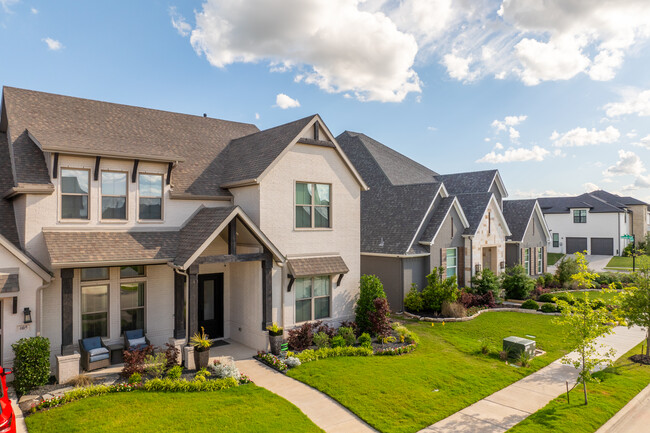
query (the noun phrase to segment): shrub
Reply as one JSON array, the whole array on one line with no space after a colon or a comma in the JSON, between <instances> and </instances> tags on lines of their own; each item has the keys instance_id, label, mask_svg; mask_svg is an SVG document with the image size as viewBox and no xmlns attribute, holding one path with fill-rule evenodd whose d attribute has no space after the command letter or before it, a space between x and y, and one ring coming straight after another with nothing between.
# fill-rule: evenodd
<instances>
[{"instance_id":1,"label":"shrub","mask_svg":"<svg viewBox=\"0 0 650 433\"><path fill-rule=\"evenodd\" d=\"M489 340L479 340L480 349L480 353L485 354L489 353L490 349L490 344Z\"/></svg>"},{"instance_id":2,"label":"shrub","mask_svg":"<svg viewBox=\"0 0 650 433\"><path fill-rule=\"evenodd\" d=\"M524 350L522 350L519 355L519 356L518 360L521 366L525 368L529 366L532 358L528 351Z\"/></svg>"},{"instance_id":3,"label":"shrub","mask_svg":"<svg viewBox=\"0 0 650 433\"><path fill-rule=\"evenodd\" d=\"M606 306L605 302L601 299L594 299L591 303L592 309L596 310L601 308L606 307Z\"/></svg>"},{"instance_id":4,"label":"shrub","mask_svg":"<svg viewBox=\"0 0 650 433\"><path fill-rule=\"evenodd\" d=\"M538 297L538 301L543 302L554 302L555 295L551 293L543 293Z\"/></svg>"},{"instance_id":5,"label":"shrub","mask_svg":"<svg viewBox=\"0 0 650 433\"><path fill-rule=\"evenodd\" d=\"M179 365L175 365L169 369L166 374L167 378L172 379L178 379L182 376L183 367Z\"/></svg>"},{"instance_id":6,"label":"shrub","mask_svg":"<svg viewBox=\"0 0 650 433\"><path fill-rule=\"evenodd\" d=\"M291 349L296 351L300 351L306 349L312 345L313 341L313 331L312 324L306 323L298 327L290 330L288 338L288 344Z\"/></svg>"},{"instance_id":7,"label":"shrub","mask_svg":"<svg viewBox=\"0 0 650 433\"><path fill-rule=\"evenodd\" d=\"M145 358L149 355L153 353L153 346L147 346L139 350L125 350L123 353L123 361L124 365L121 374L125 378L129 378L134 373L144 374L145 368Z\"/></svg>"},{"instance_id":8,"label":"shrub","mask_svg":"<svg viewBox=\"0 0 650 433\"><path fill-rule=\"evenodd\" d=\"M137 373L133 373L128 379L128 383L131 384L140 384L142 381L142 376L141 374L136 372Z\"/></svg>"},{"instance_id":9,"label":"shrub","mask_svg":"<svg viewBox=\"0 0 650 433\"><path fill-rule=\"evenodd\" d=\"M345 347L347 346L346 341L342 336L338 335L337 335L333 337L331 341L331 346L334 347Z\"/></svg>"},{"instance_id":10,"label":"shrub","mask_svg":"<svg viewBox=\"0 0 650 433\"><path fill-rule=\"evenodd\" d=\"M540 308L541 311L545 313L553 313L557 311L557 307L554 304L550 303L545 303L547 304L543 304Z\"/></svg>"},{"instance_id":11,"label":"shrub","mask_svg":"<svg viewBox=\"0 0 650 433\"><path fill-rule=\"evenodd\" d=\"M374 301L379 298L385 299L386 297L381 281L374 275L362 275L360 283L360 295L355 309L356 321L358 327L361 332L372 332L371 325L369 317L369 313L375 311L375 306Z\"/></svg>"},{"instance_id":12,"label":"shrub","mask_svg":"<svg viewBox=\"0 0 650 433\"><path fill-rule=\"evenodd\" d=\"M383 356L400 355L409 353L417 347L417 343L413 343L405 346L395 347L391 347L379 349L373 354L379 356L385 355Z\"/></svg>"},{"instance_id":13,"label":"shrub","mask_svg":"<svg viewBox=\"0 0 650 433\"><path fill-rule=\"evenodd\" d=\"M549 288L553 286L554 278L553 274L547 272L543 274L544 282L544 287Z\"/></svg>"},{"instance_id":14,"label":"shrub","mask_svg":"<svg viewBox=\"0 0 650 433\"><path fill-rule=\"evenodd\" d=\"M91 385L95 383L95 378L86 374L79 374L68 381L67 383L75 387L86 387Z\"/></svg>"},{"instance_id":15,"label":"shrub","mask_svg":"<svg viewBox=\"0 0 650 433\"><path fill-rule=\"evenodd\" d=\"M456 302L450 303L445 301L442 305L441 311L442 317L466 317L466 310L462 303Z\"/></svg>"},{"instance_id":16,"label":"shrub","mask_svg":"<svg viewBox=\"0 0 650 433\"><path fill-rule=\"evenodd\" d=\"M369 321L371 325L370 330L372 334L379 336L385 336L389 334L391 330L390 323L390 312L389 305L386 298L378 298L374 300L374 311L370 311L368 314Z\"/></svg>"},{"instance_id":17,"label":"shrub","mask_svg":"<svg viewBox=\"0 0 650 433\"><path fill-rule=\"evenodd\" d=\"M509 350L501 350L499 353L499 359L502 361L507 361L510 353Z\"/></svg>"},{"instance_id":18,"label":"shrub","mask_svg":"<svg viewBox=\"0 0 650 433\"><path fill-rule=\"evenodd\" d=\"M611 283L610 287L613 289L618 290L622 290L623 287L621 282L617 281L615 281Z\"/></svg>"},{"instance_id":19,"label":"shrub","mask_svg":"<svg viewBox=\"0 0 650 433\"><path fill-rule=\"evenodd\" d=\"M521 306L521 308L525 309L538 310L539 308L539 304L535 301L531 299L527 299Z\"/></svg>"},{"instance_id":20,"label":"shrub","mask_svg":"<svg viewBox=\"0 0 650 433\"><path fill-rule=\"evenodd\" d=\"M210 371L206 370L208 369L204 367L197 371L195 375L195 380L206 380L206 378L211 376L212 375Z\"/></svg>"},{"instance_id":21,"label":"shrub","mask_svg":"<svg viewBox=\"0 0 650 433\"><path fill-rule=\"evenodd\" d=\"M15 355L14 364L14 379L13 384L16 391L20 396L33 388L39 386L44 385L48 382L50 375L50 343L48 338L40 337L23 338L11 345Z\"/></svg>"},{"instance_id":22,"label":"shrub","mask_svg":"<svg viewBox=\"0 0 650 433\"><path fill-rule=\"evenodd\" d=\"M482 295L491 292L496 300L498 299L500 290L498 278L490 269L485 268L475 275L471 280L473 286L472 290L475 294Z\"/></svg>"},{"instance_id":23,"label":"shrub","mask_svg":"<svg viewBox=\"0 0 650 433\"><path fill-rule=\"evenodd\" d=\"M378 340L381 344L394 343L397 341L396 337L395 337L391 335L387 336L382 336L378 337Z\"/></svg>"},{"instance_id":24,"label":"shrub","mask_svg":"<svg viewBox=\"0 0 650 433\"><path fill-rule=\"evenodd\" d=\"M167 378L163 379L158 378L147 381L143 384L141 390L152 392L187 392L210 391L217 391L238 386L238 382L232 378L209 380L200 380L188 381L184 379L179 379L175 380Z\"/></svg>"},{"instance_id":25,"label":"shrub","mask_svg":"<svg viewBox=\"0 0 650 433\"><path fill-rule=\"evenodd\" d=\"M488 292L483 295L479 295L463 291L461 294L459 301L465 308L480 307L486 307L493 308L496 306L493 293L492 292Z\"/></svg>"},{"instance_id":26,"label":"shrub","mask_svg":"<svg viewBox=\"0 0 650 433\"><path fill-rule=\"evenodd\" d=\"M234 362L228 363L221 363L216 360L209 366L217 378L226 378L230 377L236 379L238 382L241 377L240 373Z\"/></svg>"},{"instance_id":27,"label":"shrub","mask_svg":"<svg viewBox=\"0 0 650 433\"><path fill-rule=\"evenodd\" d=\"M356 337L353 328L345 326L341 326L338 330L338 335L342 337L345 341L345 345L349 346L353 346L356 342Z\"/></svg>"},{"instance_id":28,"label":"shrub","mask_svg":"<svg viewBox=\"0 0 650 433\"><path fill-rule=\"evenodd\" d=\"M164 353L166 360L166 369L170 369L179 364L178 360L180 351L176 346L168 343L165 344L166 348Z\"/></svg>"},{"instance_id":29,"label":"shrub","mask_svg":"<svg viewBox=\"0 0 650 433\"><path fill-rule=\"evenodd\" d=\"M359 344L363 347L368 347L368 348L372 347L372 341L371 336L367 333L363 333L359 336L358 340Z\"/></svg>"},{"instance_id":30,"label":"shrub","mask_svg":"<svg viewBox=\"0 0 650 433\"><path fill-rule=\"evenodd\" d=\"M428 284L422 292L422 296L424 304L424 308L434 311L440 312L442 307L442 302L454 302L457 300L459 292L457 285L456 278L454 277L445 278L444 275L445 269L441 267L439 268L433 268L432 273L426 276Z\"/></svg>"},{"instance_id":31,"label":"shrub","mask_svg":"<svg viewBox=\"0 0 650 433\"><path fill-rule=\"evenodd\" d=\"M571 276L578 273L579 269L577 261L572 257L564 256L556 265L556 271L555 276L558 281L560 285L564 286L571 281Z\"/></svg>"},{"instance_id":32,"label":"shrub","mask_svg":"<svg viewBox=\"0 0 650 433\"><path fill-rule=\"evenodd\" d=\"M540 285L537 285L533 290L531 294L531 298L534 299L539 299L540 296L544 294L549 292L549 290Z\"/></svg>"},{"instance_id":33,"label":"shrub","mask_svg":"<svg viewBox=\"0 0 650 433\"><path fill-rule=\"evenodd\" d=\"M417 313L421 311L424 307L424 303L422 297L422 295L417 288L416 284L412 282L410 290L404 299L404 308L410 312Z\"/></svg>"},{"instance_id":34,"label":"shrub","mask_svg":"<svg viewBox=\"0 0 650 433\"><path fill-rule=\"evenodd\" d=\"M330 347L330 337L324 332L319 332L314 335L313 339L313 343L319 348L328 347Z\"/></svg>"},{"instance_id":35,"label":"shrub","mask_svg":"<svg viewBox=\"0 0 650 433\"><path fill-rule=\"evenodd\" d=\"M373 352L371 348L367 347L339 347L335 348L324 348L316 350L306 350L295 356L303 363L314 361L319 359L323 359L331 357L348 356L372 356Z\"/></svg>"},{"instance_id":36,"label":"shrub","mask_svg":"<svg viewBox=\"0 0 650 433\"><path fill-rule=\"evenodd\" d=\"M301 360L296 357L287 357L284 361L288 368L294 368L301 365Z\"/></svg>"},{"instance_id":37,"label":"shrub","mask_svg":"<svg viewBox=\"0 0 650 433\"><path fill-rule=\"evenodd\" d=\"M164 353L160 353L153 355L147 355L144 362L145 366L145 371L151 376L155 378L163 377L162 376L165 370L167 361L166 357Z\"/></svg>"},{"instance_id":38,"label":"shrub","mask_svg":"<svg viewBox=\"0 0 650 433\"><path fill-rule=\"evenodd\" d=\"M355 321L342 321L340 326L343 328L350 328L353 330L355 337L361 333L358 331L358 327Z\"/></svg>"},{"instance_id":39,"label":"shrub","mask_svg":"<svg viewBox=\"0 0 650 433\"><path fill-rule=\"evenodd\" d=\"M523 266L517 265L506 269L502 279L502 284L507 298L518 299L526 299L534 288L535 282L527 274Z\"/></svg>"}]
</instances>

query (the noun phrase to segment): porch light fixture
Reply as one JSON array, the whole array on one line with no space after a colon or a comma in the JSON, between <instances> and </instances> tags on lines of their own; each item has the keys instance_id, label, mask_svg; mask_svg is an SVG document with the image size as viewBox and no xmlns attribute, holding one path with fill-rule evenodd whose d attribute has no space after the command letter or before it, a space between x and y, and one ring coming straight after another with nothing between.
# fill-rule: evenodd
<instances>
[{"instance_id":1,"label":"porch light fixture","mask_svg":"<svg viewBox=\"0 0 650 433\"><path fill-rule=\"evenodd\" d=\"M475 272L477 273L481 271L481 266L480 264L476 264L475 267Z\"/></svg>"},{"instance_id":2,"label":"porch light fixture","mask_svg":"<svg viewBox=\"0 0 650 433\"><path fill-rule=\"evenodd\" d=\"M30 323L32 322L31 313L31 311L29 307L25 307L24 310L24 322L25 324Z\"/></svg>"},{"instance_id":3,"label":"porch light fixture","mask_svg":"<svg viewBox=\"0 0 650 433\"><path fill-rule=\"evenodd\" d=\"M500 269L505 269L505 263L506 262L502 261L500 263Z\"/></svg>"}]
</instances>

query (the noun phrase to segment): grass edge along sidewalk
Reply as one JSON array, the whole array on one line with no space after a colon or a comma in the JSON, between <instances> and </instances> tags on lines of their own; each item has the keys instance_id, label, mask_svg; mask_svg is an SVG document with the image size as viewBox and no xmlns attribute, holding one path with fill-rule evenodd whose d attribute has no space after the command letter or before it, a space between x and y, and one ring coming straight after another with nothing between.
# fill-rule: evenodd
<instances>
[{"instance_id":1,"label":"grass edge along sidewalk","mask_svg":"<svg viewBox=\"0 0 650 433\"><path fill-rule=\"evenodd\" d=\"M515 433L521 433L545 431L575 433L595 432L611 418L650 383L650 366L635 363L629 360L630 356L641 353L641 343L629 351L617 360L614 365L594 375L602 380L600 383L592 383L588 385L589 405L585 406L581 387L574 388L570 395L571 404L567 404L566 393L553 400L543 408L534 413L508 431Z\"/></svg>"}]
</instances>

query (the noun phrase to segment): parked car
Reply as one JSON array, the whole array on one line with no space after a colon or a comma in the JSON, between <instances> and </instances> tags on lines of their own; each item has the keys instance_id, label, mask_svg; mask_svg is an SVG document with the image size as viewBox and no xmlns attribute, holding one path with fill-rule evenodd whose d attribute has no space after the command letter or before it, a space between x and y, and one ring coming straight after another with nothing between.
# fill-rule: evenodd
<instances>
[{"instance_id":1,"label":"parked car","mask_svg":"<svg viewBox=\"0 0 650 433\"><path fill-rule=\"evenodd\" d=\"M0 433L16 433L15 417L11 402L8 395L8 391L6 381L6 376L13 373L11 368L5 368L0 371L1 390L0 403Z\"/></svg>"}]
</instances>

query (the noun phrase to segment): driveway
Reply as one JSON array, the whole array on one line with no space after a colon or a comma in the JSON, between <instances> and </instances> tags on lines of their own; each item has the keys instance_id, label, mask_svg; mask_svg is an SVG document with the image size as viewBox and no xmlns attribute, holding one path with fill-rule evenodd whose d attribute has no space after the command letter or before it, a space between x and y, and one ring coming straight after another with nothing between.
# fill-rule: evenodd
<instances>
[{"instance_id":1,"label":"driveway","mask_svg":"<svg viewBox=\"0 0 650 433\"><path fill-rule=\"evenodd\" d=\"M589 264L590 269L597 273L606 272L608 271L604 269L609 262L613 256L599 255L586 255L585 257ZM548 272L555 273L556 269L556 265L548 265ZM576 257L572 254L569 254L570 257Z\"/></svg>"}]
</instances>

